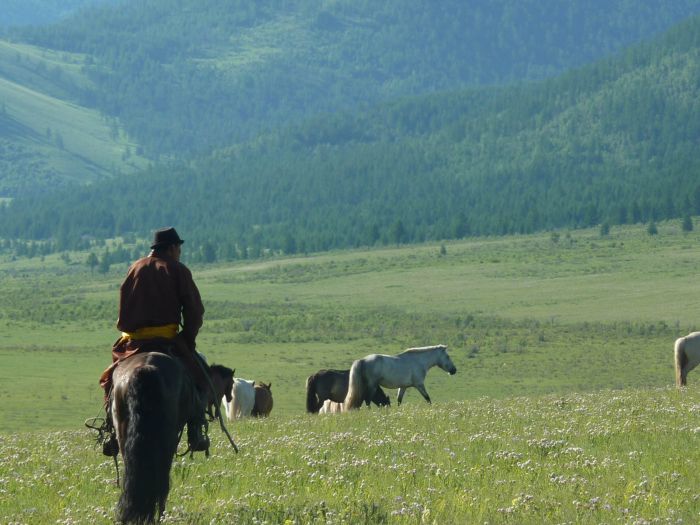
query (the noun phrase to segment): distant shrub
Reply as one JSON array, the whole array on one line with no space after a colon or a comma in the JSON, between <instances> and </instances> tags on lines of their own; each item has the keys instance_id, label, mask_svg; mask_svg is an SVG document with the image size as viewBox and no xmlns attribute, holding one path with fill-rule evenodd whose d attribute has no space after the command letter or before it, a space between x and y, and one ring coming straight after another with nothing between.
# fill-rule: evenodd
<instances>
[{"instance_id":1,"label":"distant shrub","mask_svg":"<svg viewBox=\"0 0 700 525\"><path fill-rule=\"evenodd\" d=\"M693 221L690 215L685 215L682 222L682 229L684 232L688 232L693 231L694 225L693 226Z\"/></svg>"}]
</instances>

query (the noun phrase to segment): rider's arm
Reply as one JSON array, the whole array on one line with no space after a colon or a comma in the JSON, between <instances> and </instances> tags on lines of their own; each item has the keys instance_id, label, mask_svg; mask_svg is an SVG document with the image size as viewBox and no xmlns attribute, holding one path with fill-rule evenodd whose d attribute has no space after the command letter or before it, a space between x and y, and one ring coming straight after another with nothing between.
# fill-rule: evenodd
<instances>
[{"instance_id":1,"label":"rider's arm","mask_svg":"<svg viewBox=\"0 0 700 525\"><path fill-rule=\"evenodd\" d=\"M182 265L180 275L181 279L180 288L180 299L182 306L182 316L183 324L182 335L192 350L194 345L197 334L202 325L203 321L204 308L199 291L192 277L190 270Z\"/></svg>"}]
</instances>

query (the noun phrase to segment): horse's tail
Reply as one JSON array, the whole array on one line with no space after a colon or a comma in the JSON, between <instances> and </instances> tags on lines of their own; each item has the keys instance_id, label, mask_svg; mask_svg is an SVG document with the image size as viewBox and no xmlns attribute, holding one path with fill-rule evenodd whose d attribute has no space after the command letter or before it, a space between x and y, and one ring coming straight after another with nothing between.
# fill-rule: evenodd
<instances>
[{"instance_id":1,"label":"horse's tail","mask_svg":"<svg viewBox=\"0 0 700 525\"><path fill-rule=\"evenodd\" d=\"M165 398L158 370L152 367L144 366L134 371L128 383L122 409L126 412L118 416L127 427L123 453L125 475L122 493L118 502L117 511L118 520L123 523L151 523L163 511L169 488L169 473L177 444L177 434L176 423L164 408Z\"/></svg>"},{"instance_id":2,"label":"horse's tail","mask_svg":"<svg viewBox=\"0 0 700 525\"><path fill-rule=\"evenodd\" d=\"M316 392L316 383L317 375L315 374L308 377L306 383L306 409L308 413L317 413L320 409L320 404Z\"/></svg>"},{"instance_id":3,"label":"horse's tail","mask_svg":"<svg viewBox=\"0 0 700 525\"><path fill-rule=\"evenodd\" d=\"M365 396L365 385L364 370L365 364L364 360L361 359L354 361L350 370L348 385L348 391L343 404L343 410L347 411L361 406Z\"/></svg>"},{"instance_id":4,"label":"horse's tail","mask_svg":"<svg viewBox=\"0 0 700 525\"><path fill-rule=\"evenodd\" d=\"M683 373L683 369L687 363L688 359L685 351L686 337L682 337L675 340L674 351L674 357L676 381L677 387L686 386L687 379Z\"/></svg>"}]
</instances>

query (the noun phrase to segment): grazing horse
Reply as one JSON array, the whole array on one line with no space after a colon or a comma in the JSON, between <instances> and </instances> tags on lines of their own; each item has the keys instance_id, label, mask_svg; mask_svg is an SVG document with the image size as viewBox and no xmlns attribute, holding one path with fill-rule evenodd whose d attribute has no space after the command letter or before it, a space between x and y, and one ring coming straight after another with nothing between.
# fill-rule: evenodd
<instances>
[{"instance_id":1,"label":"grazing horse","mask_svg":"<svg viewBox=\"0 0 700 525\"><path fill-rule=\"evenodd\" d=\"M342 403L347 395L348 389L350 370L329 370L323 369L308 377L306 383L306 390L307 394L306 407L308 413L318 413L326 400L330 400L337 403ZM371 401L378 406L386 406L390 405L390 399L380 387L377 387L375 393L367 402L368 407Z\"/></svg>"},{"instance_id":2,"label":"grazing horse","mask_svg":"<svg viewBox=\"0 0 700 525\"><path fill-rule=\"evenodd\" d=\"M253 408L251 414L256 417L268 417L273 407L273 400L271 390L271 384L260 383L255 385L255 399Z\"/></svg>"},{"instance_id":3,"label":"grazing horse","mask_svg":"<svg viewBox=\"0 0 700 525\"><path fill-rule=\"evenodd\" d=\"M178 359L159 352L144 352L124 359L114 371L111 407L112 419L125 469L122 491L117 507L117 517L119 522L140 524L153 522L161 516L164 511L170 485L170 471L183 427L196 411L196 388L188 373Z\"/></svg>"},{"instance_id":4,"label":"grazing horse","mask_svg":"<svg viewBox=\"0 0 700 525\"><path fill-rule=\"evenodd\" d=\"M210 366L210 375L215 392L210 392L208 401L207 412L211 420L215 419L215 415L214 408L215 404L221 404L223 398L225 398L226 402L231 403L232 399L233 377L236 371L222 365L214 364Z\"/></svg>"},{"instance_id":5,"label":"grazing horse","mask_svg":"<svg viewBox=\"0 0 700 525\"><path fill-rule=\"evenodd\" d=\"M438 345L408 349L395 356L373 354L355 361L350 369L349 386L347 395L344 401L344 410L349 410L360 407L363 401L367 402L372 397L379 386L390 388L398 388L398 395L397 400L400 405L407 388L412 386L418 389L427 402L432 403L424 385L425 375L430 367L437 366L452 375L456 374L456 368L449 356L445 345Z\"/></svg>"},{"instance_id":6,"label":"grazing horse","mask_svg":"<svg viewBox=\"0 0 700 525\"><path fill-rule=\"evenodd\" d=\"M687 385L687 376L690 371L700 364L700 332L693 332L683 337L679 338L675 341L674 350L675 364L676 384L679 387Z\"/></svg>"},{"instance_id":7,"label":"grazing horse","mask_svg":"<svg viewBox=\"0 0 700 525\"><path fill-rule=\"evenodd\" d=\"M254 406L255 398L255 382L246 380L241 378L234 378L233 386L231 392L231 402L225 402L226 413L228 420L232 421L243 417L250 416Z\"/></svg>"}]
</instances>

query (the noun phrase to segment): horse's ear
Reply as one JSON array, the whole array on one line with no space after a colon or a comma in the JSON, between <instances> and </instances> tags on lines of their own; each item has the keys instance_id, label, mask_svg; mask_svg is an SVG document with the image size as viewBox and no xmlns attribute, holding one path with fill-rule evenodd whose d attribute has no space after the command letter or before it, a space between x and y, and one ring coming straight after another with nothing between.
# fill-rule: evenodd
<instances>
[{"instance_id":1,"label":"horse's ear","mask_svg":"<svg viewBox=\"0 0 700 525\"><path fill-rule=\"evenodd\" d=\"M272 384L271 381L266 387L269 391L271 388L271 384Z\"/></svg>"}]
</instances>

